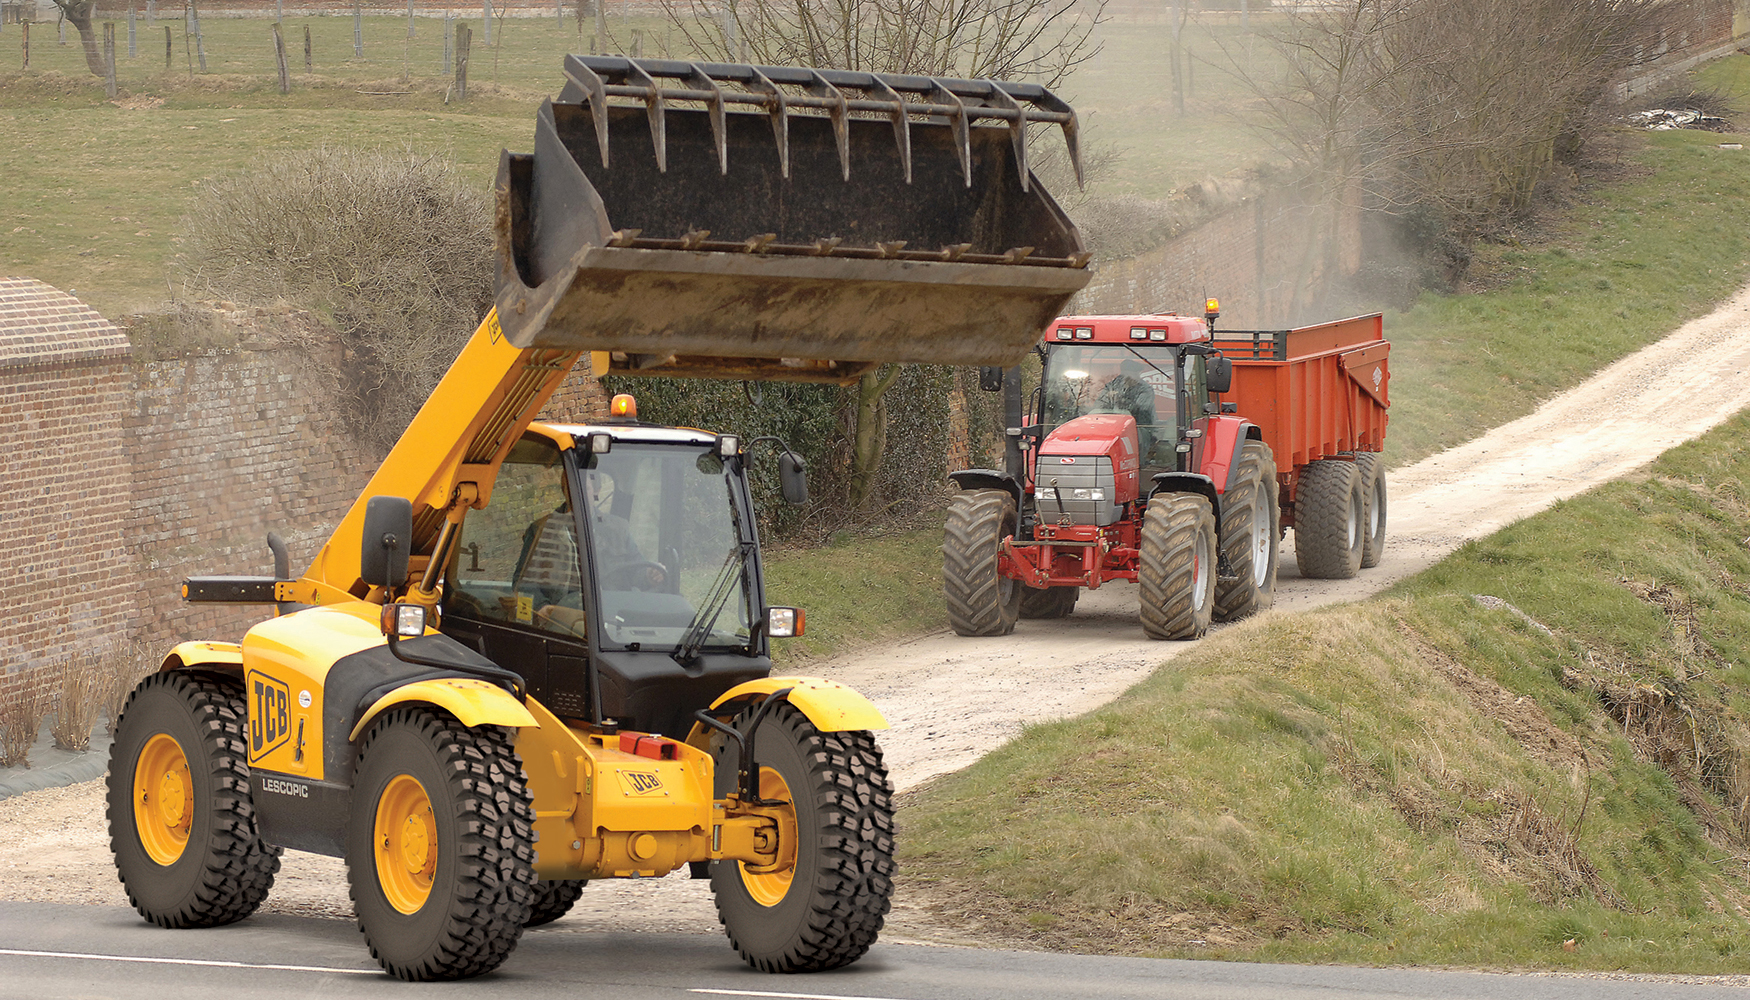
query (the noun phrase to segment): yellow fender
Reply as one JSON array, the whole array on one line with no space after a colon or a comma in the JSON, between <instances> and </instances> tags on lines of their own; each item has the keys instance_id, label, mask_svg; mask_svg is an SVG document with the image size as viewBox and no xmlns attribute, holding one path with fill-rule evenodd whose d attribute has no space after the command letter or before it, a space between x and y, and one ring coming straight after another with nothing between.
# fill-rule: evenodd
<instances>
[{"instance_id":1,"label":"yellow fender","mask_svg":"<svg viewBox=\"0 0 1750 1000\"><path fill-rule=\"evenodd\" d=\"M197 666L205 666L224 670L241 672L243 662L242 647L236 643L211 641L191 641L178 644L166 656L159 668L161 672Z\"/></svg>"},{"instance_id":2,"label":"yellow fender","mask_svg":"<svg viewBox=\"0 0 1750 1000\"><path fill-rule=\"evenodd\" d=\"M416 703L432 704L450 713L465 726L498 725L522 728L538 726L536 719L523 704L501 687L486 681L463 678L441 678L414 682L393 690L373 703L349 735L349 741L356 741L374 719L387 709L397 704Z\"/></svg>"},{"instance_id":3,"label":"yellow fender","mask_svg":"<svg viewBox=\"0 0 1750 1000\"><path fill-rule=\"evenodd\" d=\"M849 687L834 681L804 677L769 677L741 683L720 696L711 705L713 713L739 702L753 701L785 688L792 689L786 700L797 707L817 729L823 732L884 730L890 727L884 716L866 697ZM706 727L696 723L687 742L699 746L707 732Z\"/></svg>"}]
</instances>

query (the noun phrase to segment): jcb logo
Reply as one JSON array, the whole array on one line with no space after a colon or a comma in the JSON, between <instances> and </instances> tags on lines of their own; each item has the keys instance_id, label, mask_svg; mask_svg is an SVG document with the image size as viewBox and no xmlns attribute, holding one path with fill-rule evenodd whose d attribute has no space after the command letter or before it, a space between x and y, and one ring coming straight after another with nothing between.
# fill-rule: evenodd
<instances>
[{"instance_id":1,"label":"jcb logo","mask_svg":"<svg viewBox=\"0 0 1750 1000\"><path fill-rule=\"evenodd\" d=\"M284 743L289 736L289 689L286 684L266 675L252 672L249 677L250 703L249 707L250 757L256 759Z\"/></svg>"},{"instance_id":2,"label":"jcb logo","mask_svg":"<svg viewBox=\"0 0 1750 1000\"><path fill-rule=\"evenodd\" d=\"M653 772L631 771L619 771L622 783L628 795L643 796L659 794L663 794L663 786L659 776Z\"/></svg>"}]
</instances>

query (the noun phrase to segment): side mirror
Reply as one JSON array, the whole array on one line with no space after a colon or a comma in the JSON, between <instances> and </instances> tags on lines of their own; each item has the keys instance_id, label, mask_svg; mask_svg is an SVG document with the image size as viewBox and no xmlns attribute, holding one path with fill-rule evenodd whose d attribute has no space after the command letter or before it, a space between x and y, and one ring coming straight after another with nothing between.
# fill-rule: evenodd
<instances>
[{"instance_id":1,"label":"side mirror","mask_svg":"<svg viewBox=\"0 0 1750 1000\"><path fill-rule=\"evenodd\" d=\"M982 391L993 392L1001 391L1004 384L1004 371L1001 367L991 366L980 366L979 371L979 385Z\"/></svg>"},{"instance_id":2,"label":"side mirror","mask_svg":"<svg viewBox=\"0 0 1750 1000\"><path fill-rule=\"evenodd\" d=\"M808 491L805 468L801 457L792 452L785 451L778 457L778 463L782 494L786 503L793 505L805 504L808 499Z\"/></svg>"},{"instance_id":3,"label":"side mirror","mask_svg":"<svg viewBox=\"0 0 1750 1000\"><path fill-rule=\"evenodd\" d=\"M1232 374L1232 363L1230 359L1224 357L1206 358L1206 384L1208 391L1219 394L1229 392L1231 388Z\"/></svg>"},{"instance_id":4,"label":"side mirror","mask_svg":"<svg viewBox=\"0 0 1750 1000\"><path fill-rule=\"evenodd\" d=\"M368 585L393 588L406 581L412 530L412 506L410 500L400 497L379 496L368 499L361 545L361 576Z\"/></svg>"}]
</instances>

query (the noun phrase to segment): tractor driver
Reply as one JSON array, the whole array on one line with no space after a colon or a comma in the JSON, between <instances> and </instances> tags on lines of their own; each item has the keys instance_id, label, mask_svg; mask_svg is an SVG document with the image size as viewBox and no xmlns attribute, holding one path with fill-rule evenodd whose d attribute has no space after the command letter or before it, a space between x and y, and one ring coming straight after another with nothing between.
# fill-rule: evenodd
<instances>
[{"instance_id":1,"label":"tractor driver","mask_svg":"<svg viewBox=\"0 0 1750 1000\"><path fill-rule=\"evenodd\" d=\"M605 588L651 590L659 589L667 579L667 571L663 565L646 558L635 541L629 520L614 511L616 489L613 477L597 469L586 471L586 487L590 500L587 509L598 568L598 576Z\"/></svg>"},{"instance_id":2,"label":"tractor driver","mask_svg":"<svg viewBox=\"0 0 1750 1000\"><path fill-rule=\"evenodd\" d=\"M1145 456L1150 455L1154 442L1154 426L1157 422L1155 391L1143 378L1147 368L1142 361L1131 358L1123 361L1118 372L1102 388L1096 398L1094 412L1129 413L1137 422L1140 453Z\"/></svg>"}]
</instances>

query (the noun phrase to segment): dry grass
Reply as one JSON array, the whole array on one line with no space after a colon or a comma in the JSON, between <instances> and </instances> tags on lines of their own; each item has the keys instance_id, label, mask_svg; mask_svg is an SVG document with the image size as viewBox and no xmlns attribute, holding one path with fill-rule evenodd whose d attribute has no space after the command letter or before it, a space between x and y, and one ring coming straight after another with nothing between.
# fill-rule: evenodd
<instances>
[{"instance_id":1,"label":"dry grass","mask_svg":"<svg viewBox=\"0 0 1750 1000\"><path fill-rule=\"evenodd\" d=\"M160 664L159 657L150 646L136 642L106 659L101 692L102 700L101 707L107 722L107 730L113 735L126 701L139 680L157 670Z\"/></svg>"},{"instance_id":2,"label":"dry grass","mask_svg":"<svg viewBox=\"0 0 1750 1000\"><path fill-rule=\"evenodd\" d=\"M0 767L29 767L29 753L35 744L50 705L50 692L42 667L32 670L21 670L0 677Z\"/></svg>"},{"instance_id":3,"label":"dry grass","mask_svg":"<svg viewBox=\"0 0 1750 1000\"><path fill-rule=\"evenodd\" d=\"M87 649L49 668L60 675L54 718L50 730L57 748L77 752L87 750L103 697L107 670L106 663L114 654Z\"/></svg>"}]
</instances>

